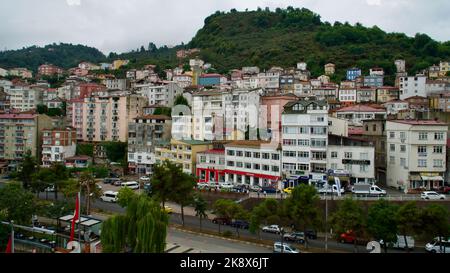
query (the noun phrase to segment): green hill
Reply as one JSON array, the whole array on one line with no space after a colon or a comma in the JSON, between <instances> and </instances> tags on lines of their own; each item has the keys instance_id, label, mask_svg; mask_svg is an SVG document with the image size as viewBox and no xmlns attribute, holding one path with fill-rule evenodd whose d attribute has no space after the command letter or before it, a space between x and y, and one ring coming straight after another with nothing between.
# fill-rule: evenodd
<instances>
[{"instance_id":1,"label":"green hill","mask_svg":"<svg viewBox=\"0 0 450 273\"><path fill-rule=\"evenodd\" d=\"M204 27L198 31L196 35L188 45L192 48L198 47L202 49L200 57L213 64L221 73L237 67L256 65L264 69L274 66L291 67L300 61L306 61L314 77L323 74L323 65L329 62L335 63L339 78L343 77L346 69L353 66L357 66L368 72L369 68L376 66L383 67L388 75L395 73L394 60L400 58L406 59L408 71L412 73L425 68L444 59L450 59L450 42L441 43L433 40L425 34L418 34L414 37L409 37L401 33L387 33L375 26L371 27L365 27L360 24L353 25L337 22L333 25L327 22L322 22L319 15L307 9L295 9L289 6L287 9L263 10L239 12L232 10L228 13L218 12L206 18Z\"/></svg>"},{"instance_id":2,"label":"green hill","mask_svg":"<svg viewBox=\"0 0 450 273\"><path fill-rule=\"evenodd\" d=\"M11 50L0 52L0 67L4 68L25 67L31 70L36 71L39 65L46 63L50 63L66 69L77 66L81 61L87 61L96 63L101 62L106 60L106 56L96 48L89 47L82 45L76 45L60 43L58 44L47 45L44 47L33 46L17 50Z\"/></svg>"}]
</instances>

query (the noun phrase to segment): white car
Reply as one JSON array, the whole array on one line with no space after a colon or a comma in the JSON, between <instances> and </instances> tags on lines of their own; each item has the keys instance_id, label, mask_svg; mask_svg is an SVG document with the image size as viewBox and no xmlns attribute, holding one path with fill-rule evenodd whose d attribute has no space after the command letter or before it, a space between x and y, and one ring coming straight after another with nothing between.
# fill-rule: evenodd
<instances>
[{"instance_id":1,"label":"white car","mask_svg":"<svg viewBox=\"0 0 450 273\"><path fill-rule=\"evenodd\" d=\"M274 253L300 253L300 251L296 248L291 245L286 243L285 243L278 242L274 243Z\"/></svg>"},{"instance_id":2,"label":"white car","mask_svg":"<svg viewBox=\"0 0 450 273\"><path fill-rule=\"evenodd\" d=\"M439 238L435 238L432 243L427 243L425 247L426 251L433 253L450 253L450 240L443 240L445 239L439 240Z\"/></svg>"},{"instance_id":3,"label":"white car","mask_svg":"<svg viewBox=\"0 0 450 273\"><path fill-rule=\"evenodd\" d=\"M262 229L263 232L273 233L280 234L281 232L281 230L279 226L277 225L272 225L268 226L264 226Z\"/></svg>"},{"instance_id":4,"label":"white car","mask_svg":"<svg viewBox=\"0 0 450 273\"><path fill-rule=\"evenodd\" d=\"M111 203L117 202L118 198L118 192L112 191L107 191L103 193L103 194L100 198L102 201L107 202L113 202Z\"/></svg>"},{"instance_id":5,"label":"white car","mask_svg":"<svg viewBox=\"0 0 450 273\"><path fill-rule=\"evenodd\" d=\"M147 176L143 176L139 178L141 179L139 180L146 181L150 181L150 178Z\"/></svg>"},{"instance_id":6,"label":"white car","mask_svg":"<svg viewBox=\"0 0 450 273\"><path fill-rule=\"evenodd\" d=\"M437 192L433 191L426 191L421 193L421 199L428 200L443 200L445 199L445 195L439 194Z\"/></svg>"},{"instance_id":7,"label":"white car","mask_svg":"<svg viewBox=\"0 0 450 273\"><path fill-rule=\"evenodd\" d=\"M223 183L219 183L219 187L225 189L232 189L234 187L233 184L225 182Z\"/></svg>"}]
</instances>

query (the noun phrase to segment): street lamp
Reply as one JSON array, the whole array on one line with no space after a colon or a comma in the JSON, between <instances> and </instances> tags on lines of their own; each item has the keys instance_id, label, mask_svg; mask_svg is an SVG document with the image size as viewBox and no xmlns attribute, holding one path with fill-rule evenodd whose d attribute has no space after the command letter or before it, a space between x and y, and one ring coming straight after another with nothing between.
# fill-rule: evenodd
<instances>
[{"instance_id":1,"label":"street lamp","mask_svg":"<svg viewBox=\"0 0 450 273\"><path fill-rule=\"evenodd\" d=\"M281 240L281 253L284 253L284 228L282 227L280 228Z\"/></svg>"}]
</instances>

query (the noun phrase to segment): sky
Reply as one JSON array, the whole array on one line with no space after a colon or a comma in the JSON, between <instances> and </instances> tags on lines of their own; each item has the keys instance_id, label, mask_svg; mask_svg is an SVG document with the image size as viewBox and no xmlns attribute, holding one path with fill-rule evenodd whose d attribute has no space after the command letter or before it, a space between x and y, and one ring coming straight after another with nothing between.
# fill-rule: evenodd
<instances>
[{"instance_id":1,"label":"sky","mask_svg":"<svg viewBox=\"0 0 450 273\"><path fill-rule=\"evenodd\" d=\"M136 49L142 45L147 46L149 42L154 42L158 47L163 45L174 46L182 42L187 43L204 24L204 19L218 10L227 11L233 8L240 10L270 7L271 11L278 7L284 8L290 6L307 8L321 15L323 21L333 22L337 21L353 23L359 22L368 27L375 25L388 32L403 32L410 36L414 36L416 32L425 33L434 39L440 41L450 41L450 0L280 0L276 1L262 0L38 0L0 0L0 11L2 22L0 26L0 50L20 48L33 45L43 46L55 42L81 44L96 47L106 54L110 52L120 53Z\"/></svg>"}]
</instances>

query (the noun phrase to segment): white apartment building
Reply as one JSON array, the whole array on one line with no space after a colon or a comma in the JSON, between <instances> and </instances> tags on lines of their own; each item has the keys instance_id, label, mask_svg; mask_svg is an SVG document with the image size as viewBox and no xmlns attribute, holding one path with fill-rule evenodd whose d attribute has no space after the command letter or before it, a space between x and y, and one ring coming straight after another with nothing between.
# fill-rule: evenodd
<instances>
[{"instance_id":1,"label":"white apartment building","mask_svg":"<svg viewBox=\"0 0 450 273\"><path fill-rule=\"evenodd\" d=\"M280 151L278 144L273 145L268 142L253 140L245 140L241 141L235 141L224 145L225 147L225 168L224 172L226 181L233 183L252 185L258 185L263 187L270 186L280 188L281 186L281 158Z\"/></svg>"},{"instance_id":2,"label":"white apartment building","mask_svg":"<svg viewBox=\"0 0 450 273\"><path fill-rule=\"evenodd\" d=\"M196 174L199 183L207 183L212 181L217 182L225 182L225 172L224 174L225 166L225 149L212 149L205 151L197 153L197 161Z\"/></svg>"},{"instance_id":3,"label":"white apartment building","mask_svg":"<svg viewBox=\"0 0 450 273\"><path fill-rule=\"evenodd\" d=\"M363 120L386 119L387 114L385 108L377 108L365 105L355 105L351 106L345 107L336 110L333 114L335 117L348 120L350 123L350 125L354 125L361 126Z\"/></svg>"},{"instance_id":4,"label":"white apartment building","mask_svg":"<svg viewBox=\"0 0 450 273\"><path fill-rule=\"evenodd\" d=\"M402 111L408 110L409 108L409 104L407 101L397 100L393 100L385 103L383 105L386 109L388 115L394 115Z\"/></svg>"},{"instance_id":5,"label":"white apartment building","mask_svg":"<svg viewBox=\"0 0 450 273\"><path fill-rule=\"evenodd\" d=\"M336 170L345 170L350 176L351 182L355 183L368 182L374 182L375 176L375 147L371 146L360 146L338 145L329 145L327 152L327 169Z\"/></svg>"},{"instance_id":6,"label":"white apartment building","mask_svg":"<svg viewBox=\"0 0 450 273\"><path fill-rule=\"evenodd\" d=\"M43 89L36 87L31 88L28 86L12 86L9 88L5 89L5 92L10 95L10 107L22 111L28 111L37 108L37 105L42 104L43 100Z\"/></svg>"},{"instance_id":7,"label":"white apartment building","mask_svg":"<svg viewBox=\"0 0 450 273\"><path fill-rule=\"evenodd\" d=\"M183 89L179 85L174 82L167 82L167 83L160 85L149 84L145 84L135 85L136 93L147 98L149 105L159 105L167 107L171 107L175 105L174 104L175 99L178 95L182 95Z\"/></svg>"},{"instance_id":8,"label":"white apartment building","mask_svg":"<svg viewBox=\"0 0 450 273\"><path fill-rule=\"evenodd\" d=\"M42 155L42 167L50 167L54 163L64 163L65 159L75 156L76 150L76 130L73 128L67 127L69 128L57 129L43 129Z\"/></svg>"},{"instance_id":9,"label":"white apartment building","mask_svg":"<svg viewBox=\"0 0 450 273\"><path fill-rule=\"evenodd\" d=\"M338 98L340 102L349 103L355 103L357 100L357 89L355 88L340 88L339 91L339 96Z\"/></svg>"},{"instance_id":10,"label":"white apartment building","mask_svg":"<svg viewBox=\"0 0 450 273\"><path fill-rule=\"evenodd\" d=\"M296 96L303 97L308 97L312 95L312 87L310 83L305 81L303 82L294 83L294 93Z\"/></svg>"},{"instance_id":11,"label":"white apartment building","mask_svg":"<svg viewBox=\"0 0 450 273\"><path fill-rule=\"evenodd\" d=\"M175 73L176 70L174 70L174 76L173 76L172 80L176 83L182 88L184 88L188 87L192 85L192 76L190 75L185 74L181 74L179 75Z\"/></svg>"},{"instance_id":12,"label":"white apartment building","mask_svg":"<svg viewBox=\"0 0 450 273\"><path fill-rule=\"evenodd\" d=\"M273 72L269 71L265 73L260 73L258 74L259 82L259 87L266 89L272 90L277 89L280 87L280 72L274 71Z\"/></svg>"},{"instance_id":13,"label":"white apartment building","mask_svg":"<svg viewBox=\"0 0 450 273\"><path fill-rule=\"evenodd\" d=\"M432 120L395 120L386 122L387 144L387 185L396 188L404 190L404 192L415 189L436 189L444 184L444 175L446 168L446 148L448 127L446 123Z\"/></svg>"},{"instance_id":14,"label":"white apartment building","mask_svg":"<svg viewBox=\"0 0 450 273\"><path fill-rule=\"evenodd\" d=\"M326 173L327 169L328 124L328 105L326 101L300 100L301 101L290 102L285 105L282 115L282 170L284 174L301 174L313 176Z\"/></svg>"},{"instance_id":15,"label":"white apartment building","mask_svg":"<svg viewBox=\"0 0 450 273\"><path fill-rule=\"evenodd\" d=\"M107 88L107 89L120 90L124 91L125 90L128 88L128 80L126 79L106 79L105 84Z\"/></svg>"},{"instance_id":16,"label":"white apartment building","mask_svg":"<svg viewBox=\"0 0 450 273\"><path fill-rule=\"evenodd\" d=\"M403 100L410 97L417 96L427 97L426 90L426 81L427 77L424 75L415 75L417 76L401 77L400 76L399 80L400 99Z\"/></svg>"}]
</instances>

